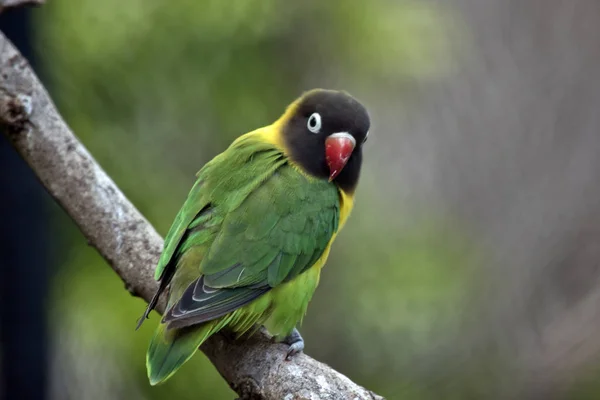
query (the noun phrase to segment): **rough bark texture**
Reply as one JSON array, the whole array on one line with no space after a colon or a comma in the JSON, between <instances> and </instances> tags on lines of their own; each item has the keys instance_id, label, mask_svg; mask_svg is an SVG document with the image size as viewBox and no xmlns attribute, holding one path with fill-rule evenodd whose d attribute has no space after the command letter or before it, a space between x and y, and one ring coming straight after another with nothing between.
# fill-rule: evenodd
<instances>
[{"instance_id":1,"label":"rough bark texture","mask_svg":"<svg viewBox=\"0 0 600 400\"><path fill-rule=\"evenodd\" d=\"M131 293L149 301L157 287L153 277L153 270L162 249L163 241L151 225L127 199L73 134L57 111L48 94L26 61L0 32L0 121L10 141L35 172L42 184L77 224L91 246L95 247L121 278ZM354 383L350 379L302 353L289 362L284 362L285 346L273 343L266 333L262 332L245 341L233 341L222 335L216 336L203 345L202 349L234 390L244 399L300 400L305 399L383 399ZM158 312L164 311L164 302L158 305Z\"/></svg>"}]
</instances>

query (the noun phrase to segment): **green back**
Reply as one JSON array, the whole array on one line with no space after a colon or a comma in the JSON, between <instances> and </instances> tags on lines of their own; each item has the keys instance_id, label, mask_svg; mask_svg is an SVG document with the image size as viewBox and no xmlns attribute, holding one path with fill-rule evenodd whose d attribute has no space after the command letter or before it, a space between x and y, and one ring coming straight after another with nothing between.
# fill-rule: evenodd
<instances>
[{"instance_id":1,"label":"green back","mask_svg":"<svg viewBox=\"0 0 600 400\"><path fill-rule=\"evenodd\" d=\"M206 165L198 174L198 179L173 224L165 240L165 247L156 270L156 279L173 277L169 302L170 309L163 319L177 327L214 319L242 306L283 282L292 279L314 264L323 253L337 229L339 221L339 194L334 184L308 177L289 164L287 158L275 147L259 140L253 135L246 135ZM172 268L175 275L164 273Z\"/></svg>"}]
</instances>

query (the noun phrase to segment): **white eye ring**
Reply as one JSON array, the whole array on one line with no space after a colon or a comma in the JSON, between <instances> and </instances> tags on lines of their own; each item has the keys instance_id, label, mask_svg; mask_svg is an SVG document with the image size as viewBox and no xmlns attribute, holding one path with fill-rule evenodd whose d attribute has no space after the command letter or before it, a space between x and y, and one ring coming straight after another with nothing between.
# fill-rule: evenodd
<instances>
[{"instance_id":1,"label":"white eye ring","mask_svg":"<svg viewBox=\"0 0 600 400\"><path fill-rule=\"evenodd\" d=\"M369 136L369 132L371 131L367 131L367 132L363 141L363 143L366 143Z\"/></svg>"},{"instance_id":2,"label":"white eye ring","mask_svg":"<svg viewBox=\"0 0 600 400\"><path fill-rule=\"evenodd\" d=\"M308 130L315 134L320 132L321 126L321 117L319 113L313 113L313 115L312 113L308 119L307 124L307 126Z\"/></svg>"}]
</instances>

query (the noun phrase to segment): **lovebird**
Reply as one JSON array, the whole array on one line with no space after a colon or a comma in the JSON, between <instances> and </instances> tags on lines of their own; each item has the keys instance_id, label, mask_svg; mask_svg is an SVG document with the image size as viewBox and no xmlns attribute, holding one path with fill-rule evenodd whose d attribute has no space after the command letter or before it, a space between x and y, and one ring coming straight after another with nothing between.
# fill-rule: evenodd
<instances>
[{"instance_id":1,"label":"lovebird","mask_svg":"<svg viewBox=\"0 0 600 400\"><path fill-rule=\"evenodd\" d=\"M289 345L285 358L289 359L304 349L304 341L296 327L302 320L319 281L321 270L327 260L332 243L351 212L362 163L362 147L369 137L370 119L365 107L347 92L315 89L305 93L286 108L284 114L272 124L240 136L223 152L210 161L196 174L197 178L167 235L154 275L160 286L138 324L138 328L155 306L161 293L169 287L166 310L149 345L146 362L150 384L155 385L168 379L195 353L201 344L218 331L226 329L238 337L253 333L263 324L277 340Z\"/></svg>"}]
</instances>

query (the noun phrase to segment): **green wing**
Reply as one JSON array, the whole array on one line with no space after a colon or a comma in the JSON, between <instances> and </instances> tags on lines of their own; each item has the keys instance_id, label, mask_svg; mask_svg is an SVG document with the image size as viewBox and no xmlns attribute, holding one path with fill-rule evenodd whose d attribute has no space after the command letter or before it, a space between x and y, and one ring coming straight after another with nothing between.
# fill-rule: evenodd
<instances>
[{"instance_id":1,"label":"green wing","mask_svg":"<svg viewBox=\"0 0 600 400\"><path fill-rule=\"evenodd\" d=\"M185 203L178 213L165 239L164 248L155 271L155 279L160 280L170 268L174 267L175 253L180 247L182 240L187 233L204 222L207 216L203 214L225 191L228 197L225 202L233 206L240 203L246 195L284 163L281 153L267 144L242 137L223 153L217 156L203 167L197 174L197 180L189 193Z\"/></svg>"},{"instance_id":2,"label":"green wing","mask_svg":"<svg viewBox=\"0 0 600 400\"><path fill-rule=\"evenodd\" d=\"M162 320L168 322L170 327L181 327L208 321L226 314L250 302L281 283L292 279L314 264L321 256L329 244L339 222L339 201L337 189L328 183L309 180L290 166L284 165L251 192L238 207L227 212L198 266L198 277L188 285L182 295ZM180 249L183 253L193 251L196 245L202 247L207 230L211 229L206 220L200 224L206 228L191 232L183 242ZM212 215L220 215L217 204Z\"/></svg>"},{"instance_id":3,"label":"green wing","mask_svg":"<svg viewBox=\"0 0 600 400\"><path fill-rule=\"evenodd\" d=\"M219 232L202 262L201 268L206 284L214 288L232 288L253 285L266 285L274 287L284 281L291 279L309 267L321 256L337 228L339 203L337 191L331 184L315 181L311 181L291 167L283 165L272 176L250 194L240 206L227 214Z\"/></svg>"},{"instance_id":4,"label":"green wing","mask_svg":"<svg viewBox=\"0 0 600 400\"><path fill-rule=\"evenodd\" d=\"M184 205L177 214L171 227L165 238L163 251L161 255L155 271L155 279L159 280L163 277L176 249L179 245L182 238L191 222L199 215L208 204L208 199L203 194L201 190L204 182L199 178L193 186Z\"/></svg>"},{"instance_id":5,"label":"green wing","mask_svg":"<svg viewBox=\"0 0 600 400\"><path fill-rule=\"evenodd\" d=\"M292 279L314 264L323 254L338 226L339 218L339 195L334 185L327 182L308 178L289 165L281 153L269 145L242 140L210 163L198 174L198 180L167 236L165 247L155 274L165 280L173 277L168 311L163 319L171 327L181 327L212 320L228 313L257 298L282 282Z\"/></svg>"}]
</instances>

